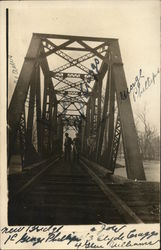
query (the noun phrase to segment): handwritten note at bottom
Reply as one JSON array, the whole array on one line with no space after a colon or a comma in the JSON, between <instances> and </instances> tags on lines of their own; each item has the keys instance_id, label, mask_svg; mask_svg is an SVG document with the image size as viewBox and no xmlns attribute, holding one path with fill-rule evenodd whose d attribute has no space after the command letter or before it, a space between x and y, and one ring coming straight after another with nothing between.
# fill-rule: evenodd
<instances>
[{"instance_id":1,"label":"handwritten note at bottom","mask_svg":"<svg viewBox=\"0 0 161 250\"><path fill-rule=\"evenodd\" d=\"M1 228L1 249L159 249L159 224L147 224L125 225L108 225L102 222L98 225L76 226L57 226L53 225L49 226L5 226Z\"/></svg>"}]
</instances>

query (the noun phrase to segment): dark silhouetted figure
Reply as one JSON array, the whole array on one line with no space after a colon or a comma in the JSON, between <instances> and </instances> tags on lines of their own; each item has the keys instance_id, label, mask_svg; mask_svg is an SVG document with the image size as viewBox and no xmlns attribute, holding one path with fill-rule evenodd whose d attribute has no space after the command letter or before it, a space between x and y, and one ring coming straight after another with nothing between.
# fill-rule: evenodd
<instances>
[{"instance_id":1,"label":"dark silhouetted figure","mask_svg":"<svg viewBox=\"0 0 161 250\"><path fill-rule=\"evenodd\" d=\"M79 159L80 151L81 147L81 143L80 138L78 133L76 133L76 136L73 140L73 157L74 161L77 161L78 163Z\"/></svg>"},{"instance_id":2,"label":"dark silhouetted figure","mask_svg":"<svg viewBox=\"0 0 161 250\"><path fill-rule=\"evenodd\" d=\"M65 160L70 161L71 159L71 151L72 139L70 138L68 133L65 133L65 141L64 145L65 149Z\"/></svg>"}]
</instances>

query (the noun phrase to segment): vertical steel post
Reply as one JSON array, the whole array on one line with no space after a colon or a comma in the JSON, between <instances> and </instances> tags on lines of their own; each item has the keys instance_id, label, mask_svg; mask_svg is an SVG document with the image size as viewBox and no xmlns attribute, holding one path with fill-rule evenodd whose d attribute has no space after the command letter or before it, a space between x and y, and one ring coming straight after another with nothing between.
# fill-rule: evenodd
<instances>
[{"instance_id":1,"label":"vertical steel post","mask_svg":"<svg viewBox=\"0 0 161 250\"><path fill-rule=\"evenodd\" d=\"M25 108L24 108L23 112L22 112L20 121L18 130L19 138L20 145L20 149L21 161L22 167L23 169L26 163L26 121Z\"/></svg>"},{"instance_id":2,"label":"vertical steel post","mask_svg":"<svg viewBox=\"0 0 161 250\"><path fill-rule=\"evenodd\" d=\"M98 100L97 115L97 131L99 127L100 126L101 118L101 105L102 99L101 101L102 97L102 79L101 79L98 84L97 90Z\"/></svg>"},{"instance_id":3,"label":"vertical steel post","mask_svg":"<svg viewBox=\"0 0 161 250\"><path fill-rule=\"evenodd\" d=\"M121 132L121 128L120 119L119 115L118 115L116 120L115 131L114 130L113 140L111 144L110 151L110 158L108 166L109 170L112 170L110 171L114 172L116 163L117 156L119 147Z\"/></svg>"},{"instance_id":4,"label":"vertical steel post","mask_svg":"<svg viewBox=\"0 0 161 250\"><path fill-rule=\"evenodd\" d=\"M108 109L109 93L109 86L110 76L111 72L110 74L110 69L109 69L107 78L105 94L103 109L102 117L99 129L98 142L97 141L96 157L97 161L99 161L100 160L102 148L103 142L104 133L105 129L106 121L107 117L106 117Z\"/></svg>"},{"instance_id":5,"label":"vertical steel post","mask_svg":"<svg viewBox=\"0 0 161 250\"><path fill-rule=\"evenodd\" d=\"M84 143L85 137L85 121L86 120L82 119L81 130L81 152L84 152L84 147L85 141Z\"/></svg>"},{"instance_id":6,"label":"vertical steel post","mask_svg":"<svg viewBox=\"0 0 161 250\"><path fill-rule=\"evenodd\" d=\"M49 75L49 66L46 57L42 57L41 60L41 66L45 81L44 82L44 94L43 107L43 111L42 118L44 122L43 131L43 138L46 140L43 140L44 146L44 150L45 150L47 155L51 153L52 152L53 134L52 128L53 126L53 118L52 116L53 102L56 102L56 95L53 86L52 80ZM41 53L44 54L45 52L45 51L42 45L41 48ZM45 124L46 122L46 126Z\"/></svg>"},{"instance_id":7,"label":"vertical steel post","mask_svg":"<svg viewBox=\"0 0 161 250\"><path fill-rule=\"evenodd\" d=\"M50 121L51 109L51 105L50 90L49 77L45 75L44 78L44 90L43 107L43 112L42 116L43 122L43 134L42 132L43 139L43 143L44 153L46 156L49 155L50 151L50 132L51 126Z\"/></svg>"},{"instance_id":8,"label":"vertical steel post","mask_svg":"<svg viewBox=\"0 0 161 250\"><path fill-rule=\"evenodd\" d=\"M27 147L27 151L29 151L31 147L32 141L33 125L34 112L35 98L35 89L36 91L35 86L36 88L35 79L35 68L34 68L32 76L30 83L30 87L29 104L28 112L27 125L26 137Z\"/></svg>"},{"instance_id":9,"label":"vertical steel post","mask_svg":"<svg viewBox=\"0 0 161 250\"><path fill-rule=\"evenodd\" d=\"M85 147L85 151L87 151L88 150L87 141L89 137L90 133L90 124L91 126L90 121L90 106L91 100L89 100L89 102L87 104L86 114L86 118L85 133L85 142L86 140Z\"/></svg>"},{"instance_id":10,"label":"vertical steel post","mask_svg":"<svg viewBox=\"0 0 161 250\"><path fill-rule=\"evenodd\" d=\"M102 78L101 81L100 80L97 86L97 101L98 99L97 104L97 119L96 134L96 149L95 160L97 161L98 156L97 153L98 144L99 136L99 131L101 124L101 112L102 114L101 110L102 94Z\"/></svg>"},{"instance_id":11,"label":"vertical steel post","mask_svg":"<svg viewBox=\"0 0 161 250\"><path fill-rule=\"evenodd\" d=\"M61 116L59 116L58 121L58 128L57 132L58 138L58 143L57 147L58 149L58 153L61 153L63 148L63 124Z\"/></svg>"},{"instance_id":12,"label":"vertical steel post","mask_svg":"<svg viewBox=\"0 0 161 250\"><path fill-rule=\"evenodd\" d=\"M49 80L48 78L49 82L49 105L48 103L49 107L48 105L49 117L49 132L48 136L49 136L48 140L49 144L49 150L50 154L52 152L52 148L53 134L53 119L52 115L53 105L53 93L52 89L53 91L53 86L50 78Z\"/></svg>"},{"instance_id":13,"label":"vertical steel post","mask_svg":"<svg viewBox=\"0 0 161 250\"><path fill-rule=\"evenodd\" d=\"M41 96L40 79L40 68L39 64L36 65L36 69L35 74L36 74L35 78L36 76L35 82L36 80L36 115L37 131L37 141L38 151L41 155L42 151L42 131L41 127L42 129L41 118Z\"/></svg>"},{"instance_id":14,"label":"vertical steel post","mask_svg":"<svg viewBox=\"0 0 161 250\"><path fill-rule=\"evenodd\" d=\"M94 134L94 124L95 120L94 122L95 108L95 103L96 99L94 93L93 96L91 98L91 108L90 121L91 127L90 125L91 133L92 134Z\"/></svg>"},{"instance_id":15,"label":"vertical steel post","mask_svg":"<svg viewBox=\"0 0 161 250\"><path fill-rule=\"evenodd\" d=\"M105 155L105 160L107 169L108 168L110 168L109 163L110 165L110 157L111 147L113 139L114 129L114 103L115 97L114 88L114 84L112 80L111 71L110 69L109 74L109 114L108 121L109 119L108 126L108 132L107 147L107 151Z\"/></svg>"},{"instance_id":16,"label":"vertical steel post","mask_svg":"<svg viewBox=\"0 0 161 250\"><path fill-rule=\"evenodd\" d=\"M57 112L58 114L57 109L58 104L57 106L57 100L54 100L54 102L53 107L54 107L52 119L52 129L53 133L52 140L52 149L53 153L55 149L56 152L57 142Z\"/></svg>"},{"instance_id":17,"label":"vertical steel post","mask_svg":"<svg viewBox=\"0 0 161 250\"><path fill-rule=\"evenodd\" d=\"M58 110L58 105L56 100L54 101L54 105L53 118L53 122L54 130L54 134L56 134L57 130L57 115L58 111L57 108Z\"/></svg>"}]
</instances>

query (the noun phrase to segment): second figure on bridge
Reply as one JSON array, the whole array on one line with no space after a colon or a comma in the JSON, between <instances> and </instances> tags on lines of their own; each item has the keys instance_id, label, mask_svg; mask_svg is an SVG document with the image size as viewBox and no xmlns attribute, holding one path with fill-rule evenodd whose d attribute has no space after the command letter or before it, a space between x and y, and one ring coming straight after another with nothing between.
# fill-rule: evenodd
<instances>
[{"instance_id":1,"label":"second figure on bridge","mask_svg":"<svg viewBox=\"0 0 161 250\"><path fill-rule=\"evenodd\" d=\"M79 160L79 156L81 147L81 143L80 138L78 133L76 133L76 136L73 140L73 160L78 162Z\"/></svg>"},{"instance_id":2,"label":"second figure on bridge","mask_svg":"<svg viewBox=\"0 0 161 250\"><path fill-rule=\"evenodd\" d=\"M72 142L71 136L70 138L68 133L65 133L65 141L64 145L65 151L65 160L70 161L71 161L71 150L72 146L71 148Z\"/></svg>"}]
</instances>

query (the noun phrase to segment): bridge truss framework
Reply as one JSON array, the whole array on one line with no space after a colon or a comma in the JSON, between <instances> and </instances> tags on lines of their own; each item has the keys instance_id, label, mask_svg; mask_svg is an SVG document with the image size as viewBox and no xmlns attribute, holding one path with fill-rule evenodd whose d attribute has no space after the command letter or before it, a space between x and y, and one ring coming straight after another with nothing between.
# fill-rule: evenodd
<instances>
[{"instance_id":1,"label":"bridge truss framework","mask_svg":"<svg viewBox=\"0 0 161 250\"><path fill-rule=\"evenodd\" d=\"M21 70L8 110L8 163L14 152L16 141L19 140L22 162L23 166L43 158L49 157L62 151L63 139L63 133L70 127L79 132L81 136L81 151L86 157L108 169L114 173L119 145L121 135L123 143L127 174L128 178L144 180L145 178L141 156L139 150L137 135L130 100L128 95L123 101L119 93L127 89L127 85L118 40L116 39L60 35L34 33ZM33 134L36 138L36 148L33 141ZM60 66L55 68L56 62L59 62ZM53 55L60 59L54 59Z\"/></svg>"}]
</instances>

